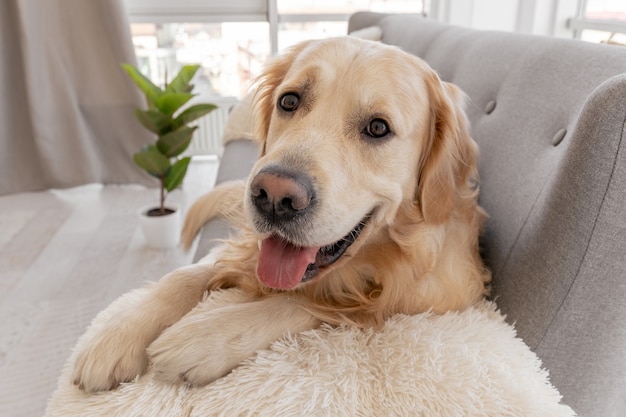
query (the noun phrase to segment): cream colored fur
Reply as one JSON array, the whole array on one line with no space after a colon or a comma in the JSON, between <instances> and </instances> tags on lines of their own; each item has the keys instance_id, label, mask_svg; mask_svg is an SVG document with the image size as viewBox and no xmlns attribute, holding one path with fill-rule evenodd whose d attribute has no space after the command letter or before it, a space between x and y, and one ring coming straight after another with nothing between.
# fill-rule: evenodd
<instances>
[{"instance_id":1,"label":"cream colored fur","mask_svg":"<svg viewBox=\"0 0 626 417\"><path fill-rule=\"evenodd\" d=\"M476 145L470 137L463 109L463 95L455 86L442 82L423 61L398 49L378 43L348 37L303 43L271 62L260 79L254 99L255 119L263 153L251 172L250 181L268 165L294 167L314 179L317 194L316 209L293 238L292 244L323 247L343 238L369 213L374 213L360 235L337 262L322 268L315 279L286 292L267 288L257 279L258 241L268 236L253 227L257 214L251 204L250 187L242 182L225 184L199 200L188 215L182 239L188 246L205 220L224 213L241 227L241 235L224 243L211 259L176 271L161 280L89 338L77 352L72 381L89 392L110 389L143 373L150 361L159 380L202 385L219 378L248 357L284 335L318 327L322 323L382 328L385 320L397 314L462 311L480 302L488 291L489 276L478 254L478 237L485 214L477 205ZM206 291L235 287L246 295L239 303L214 311L197 305ZM280 96L295 91L302 101L298 112L284 114L276 107ZM374 119L386 121L390 134L377 139L365 135L365 128Z\"/></svg>"}]
</instances>

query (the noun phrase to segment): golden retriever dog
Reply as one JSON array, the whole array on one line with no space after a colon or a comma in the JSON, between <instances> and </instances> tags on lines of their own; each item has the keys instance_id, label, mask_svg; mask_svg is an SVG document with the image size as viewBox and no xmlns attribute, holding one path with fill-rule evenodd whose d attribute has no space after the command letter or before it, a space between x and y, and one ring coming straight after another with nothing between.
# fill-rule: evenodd
<instances>
[{"instance_id":1,"label":"golden retriever dog","mask_svg":"<svg viewBox=\"0 0 626 417\"><path fill-rule=\"evenodd\" d=\"M488 292L490 276L479 255L478 238L485 215L477 203L477 148L468 131L468 122L462 108L464 96L455 86L442 81L425 62L395 47L348 37L302 43L271 61L259 80L253 102L261 153L247 181L224 184L197 201L188 213L182 239L188 247L203 224L212 217L223 213L240 225L241 233L222 244L203 261L168 274L147 290L145 297L132 308L111 318L107 328L96 334L85 351L79 352L74 371L74 383L89 391L108 390L143 373L150 363L158 379L200 385L209 383L282 336L318 327L322 323L379 326L391 315L462 310L481 300ZM207 293L230 300L227 307L214 308Z\"/></svg>"}]
</instances>

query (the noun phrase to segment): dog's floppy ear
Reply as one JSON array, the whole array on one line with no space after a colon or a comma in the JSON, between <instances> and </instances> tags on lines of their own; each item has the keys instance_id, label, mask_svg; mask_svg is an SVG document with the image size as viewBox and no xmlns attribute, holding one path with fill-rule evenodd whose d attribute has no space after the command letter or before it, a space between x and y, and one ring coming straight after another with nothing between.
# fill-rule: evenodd
<instances>
[{"instance_id":1,"label":"dog's floppy ear","mask_svg":"<svg viewBox=\"0 0 626 417\"><path fill-rule=\"evenodd\" d=\"M470 181L476 178L477 145L470 136L469 125L463 107L465 96L457 87L449 83L441 81L437 75L433 73L426 81L431 107L430 111L431 115L430 135L426 148L420 172L418 198L424 220L431 224L442 224L449 219L455 206L460 203L464 196L475 196L474 184Z\"/></svg>"},{"instance_id":2,"label":"dog's floppy ear","mask_svg":"<svg viewBox=\"0 0 626 417\"><path fill-rule=\"evenodd\" d=\"M308 41L298 44L291 48L283 54L273 58L267 63L262 73L256 80L257 87L253 97L253 107L255 114L255 134L261 144L261 156L266 153L266 143L272 114L275 107L275 100L274 91L282 82L297 55L310 43Z\"/></svg>"}]
</instances>

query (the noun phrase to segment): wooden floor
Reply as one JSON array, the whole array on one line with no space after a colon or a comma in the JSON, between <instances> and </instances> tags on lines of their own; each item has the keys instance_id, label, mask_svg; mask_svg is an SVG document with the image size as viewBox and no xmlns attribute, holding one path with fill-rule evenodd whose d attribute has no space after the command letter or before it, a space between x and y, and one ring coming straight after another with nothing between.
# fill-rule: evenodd
<instances>
[{"instance_id":1,"label":"wooden floor","mask_svg":"<svg viewBox=\"0 0 626 417\"><path fill-rule=\"evenodd\" d=\"M136 217L137 209L158 199L158 190L135 186L113 186L89 185L72 189L12 195L0 197L0 417L30 417L43 415L47 400L55 388L57 379L72 347L95 315L118 296L151 280L156 280L169 271L191 262L193 249L187 254L179 248L166 250L146 248ZM184 210L200 195L212 187L215 181L218 163L215 159L192 162L182 190L177 190L168 196L168 201L177 202Z\"/></svg>"}]
</instances>

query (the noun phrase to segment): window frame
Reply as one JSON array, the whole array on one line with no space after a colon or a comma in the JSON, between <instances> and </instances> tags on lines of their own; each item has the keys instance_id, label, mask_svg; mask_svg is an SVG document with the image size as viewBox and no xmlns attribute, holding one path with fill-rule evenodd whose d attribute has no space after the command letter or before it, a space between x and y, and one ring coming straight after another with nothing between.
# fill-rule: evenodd
<instances>
[{"instance_id":1,"label":"window frame","mask_svg":"<svg viewBox=\"0 0 626 417\"><path fill-rule=\"evenodd\" d=\"M184 23L189 22L202 23L243 22L267 22L269 26L270 54L274 57L278 52L278 36L279 28L282 23L331 22L347 22L352 13L294 13L282 14L278 12L277 0L237 0L238 6L224 13L216 11L216 6L213 2L194 0L178 0L174 3L168 4L168 0L125 0L130 23ZM426 0L422 0L424 11L429 2ZM242 7L246 2L250 4L250 8ZM239 10L235 13L233 9Z\"/></svg>"},{"instance_id":2,"label":"window frame","mask_svg":"<svg viewBox=\"0 0 626 417\"><path fill-rule=\"evenodd\" d=\"M622 33L626 34L626 22L606 19L589 19L585 17L587 12L588 0L578 0L576 15L568 20L567 27L573 31L573 37L576 39L581 39L584 30L591 30L612 33Z\"/></svg>"}]
</instances>

